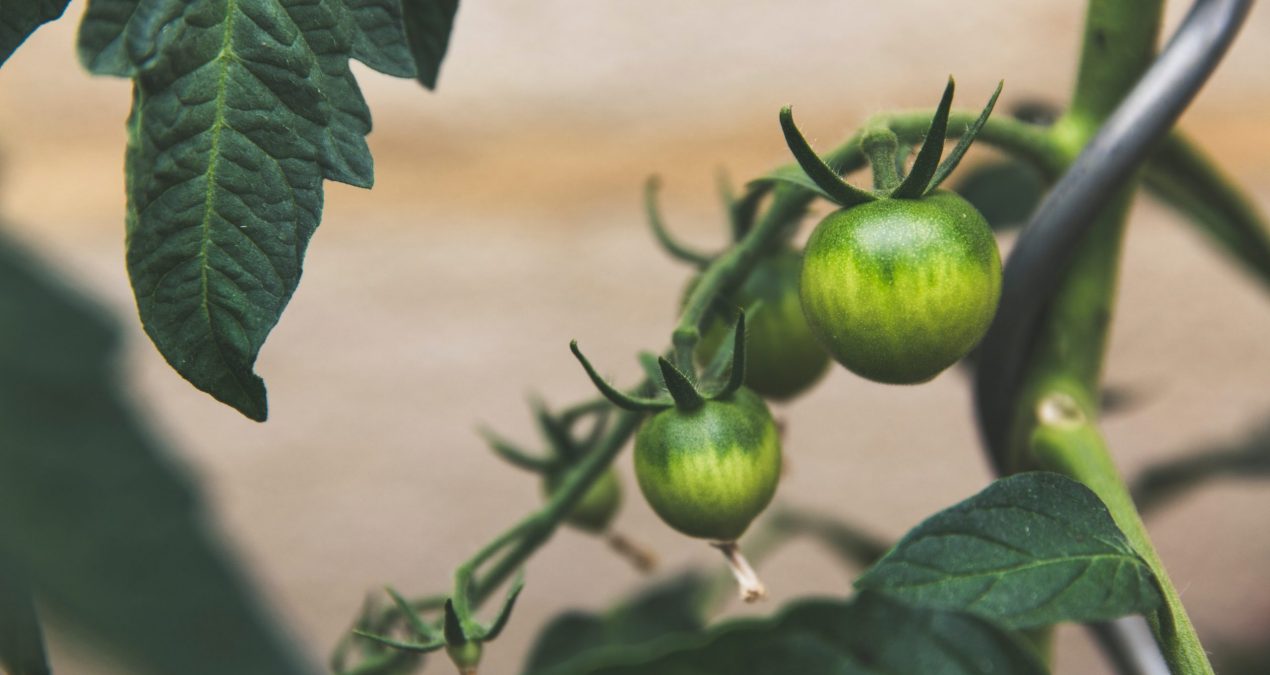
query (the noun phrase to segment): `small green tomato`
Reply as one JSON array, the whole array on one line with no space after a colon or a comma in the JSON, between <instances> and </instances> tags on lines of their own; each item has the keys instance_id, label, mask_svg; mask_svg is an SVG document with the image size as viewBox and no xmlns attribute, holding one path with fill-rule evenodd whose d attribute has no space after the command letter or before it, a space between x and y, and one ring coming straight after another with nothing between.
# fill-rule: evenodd
<instances>
[{"instance_id":1,"label":"small green tomato","mask_svg":"<svg viewBox=\"0 0 1270 675\"><path fill-rule=\"evenodd\" d=\"M768 399L788 400L814 385L829 367L830 359L809 326L799 301L799 280L803 258L795 250L785 249L761 259L746 280L729 300L734 306L748 307L760 302L759 308L747 321L747 354L745 386ZM731 333L729 323L716 318L702 336L696 353L699 363L706 365Z\"/></svg>"},{"instance_id":2,"label":"small green tomato","mask_svg":"<svg viewBox=\"0 0 1270 675\"><path fill-rule=\"evenodd\" d=\"M970 204L954 193L938 190L917 199L882 199L842 209L827 216L817 227L806 247L800 290L802 306L812 331L840 363L863 377L884 383L911 384L926 382L967 354L985 334L994 316L1001 289L1001 264L995 240L986 221Z\"/></svg>"},{"instance_id":3,"label":"small green tomato","mask_svg":"<svg viewBox=\"0 0 1270 675\"><path fill-rule=\"evenodd\" d=\"M587 532L596 533L604 532L609 526L619 509L621 501L621 487L617 476L613 470L609 469L602 474L573 507L565 519L569 524ZM559 488L559 474L548 477L544 482L545 495L550 496Z\"/></svg>"},{"instance_id":4,"label":"small green tomato","mask_svg":"<svg viewBox=\"0 0 1270 675\"><path fill-rule=\"evenodd\" d=\"M647 419L636 434L634 457L636 474L641 491L656 513L673 528L689 536L724 542L734 542L772 499L781 474L781 450L776 426L762 398L742 387L729 396L703 402L691 411L671 406Z\"/></svg>"}]
</instances>

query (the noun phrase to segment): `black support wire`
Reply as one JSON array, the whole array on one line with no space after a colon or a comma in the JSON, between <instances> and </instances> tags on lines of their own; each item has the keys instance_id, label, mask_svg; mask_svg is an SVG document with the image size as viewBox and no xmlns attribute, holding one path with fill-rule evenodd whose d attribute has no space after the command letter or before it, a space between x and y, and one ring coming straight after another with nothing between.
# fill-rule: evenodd
<instances>
[{"instance_id":1,"label":"black support wire","mask_svg":"<svg viewBox=\"0 0 1270 675\"><path fill-rule=\"evenodd\" d=\"M1044 307L1052 297L1076 249L1100 211L1172 127L1223 58L1251 9L1252 0L1198 0L1159 56L1039 206L1018 239L1005 266L1001 301L994 321L981 346L975 393L979 427L998 471L1003 471L1009 427L1026 359ZM1128 675L1169 675L1168 667L1153 640L1141 638L1150 633L1142 616L1135 616L1090 626L1099 644L1121 673Z\"/></svg>"}]
</instances>

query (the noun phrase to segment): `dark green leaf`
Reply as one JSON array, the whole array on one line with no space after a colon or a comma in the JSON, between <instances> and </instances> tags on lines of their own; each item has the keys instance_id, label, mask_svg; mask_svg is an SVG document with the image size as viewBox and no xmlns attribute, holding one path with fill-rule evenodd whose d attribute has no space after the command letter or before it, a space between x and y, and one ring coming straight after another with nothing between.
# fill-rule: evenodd
<instances>
[{"instance_id":1,"label":"dark green leaf","mask_svg":"<svg viewBox=\"0 0 1270 675\"><path fill-rule=\"evenodd\" d=\"M189 481L123 400L116 372L116 330L101 312L51 278L27 253L0 238L0 438L0 557L25 570L43 606L132 665L131 672L165 675L286 675L307 672L255 602L254 593L208 531L200 501Z\"/></svg>"},{"instance_id":2,"label":"dark green leaf","mask_svg":"<svg viewBox=\"0 0 1270 675\"><path fill-rule=\"evenodd\" d=\"M1039 472L1022 474L999 480L977 495L935 515L907 534L888 554L856 582L857 588L881 591L906 602L925 607L966 611L1018 629L1071 621L1095 621L1151 611L1163 601L1147 563L1134 550L1097 496L1078 482L1056 474Z\"/></svg>"},{"instance_id":3,"label":"dark green leaf","mask_svg":"<svg viewBox=\"0 0 1270 675\"><path fill-rule=\"evenodd\" d=\"M49 675L50 671L44 646L43 634L26 574L4 560L0 560L0 665L8 675Z\"/></svg>"},{"instance_id":4,"label":"dark green leaf","mask_svg":"<svg viewBox=\"0 0 1270 675\"><path fill-rule=\"evenodd\" d=\"M29 36L43 24L58 19L63 13L70 0L4 0L0 9L0 65L4 64L7 60Z\"/></svg>"},{"instance_id":5,"label":"dark green leaf","mask_svg":"<svg viewBox=\"0 0 1270 675\"><path fill-rule=\"evenodd\" d=\"M402 0L406 32L417 71L417 78L425 87L432 89L436 87L440 67L447 50L454 21L458 8L459 0Z\"/></svg>"},{"instance_id":6,"label":"dark green leaf","mask_svg":"<svg viewBox=\"0 0 1270 675\"><path fill-rule=\"evenodd\" d=\"M1179 211L1201 227L1203 232L1270 288L1270 225L1252 202L1203 152L1178 132L1167 137L1148 162L1144 177L1145 184L1152 194Z\"/></svg>"},{"instance_id":7,"label":"dark green leaf","mask_svg":"<svg viewBox=\"0 0 1270 675\"><path fill-rule=\"evenodd\" d=\"M324 178L369 188L374 169L365 138L371 127L369 112L348 66L350 57L393 75L415 74L394 0L151 0L98 0L91 4L80 31L80 57L93 72L134 77L136 83L127 157L128 209L128 266L143 326L167 361L196 386L259 421L268 415L263 381L252 371L259 351L298 285L305 248L321 217Z\"/></svg>"},{"instance_id":8,"label":"dark green leaf","mask_svg":"<svg viewBox=\"0 0 1270 675\"><path fill-rule=\"evenodd\" d=\"M779 673L836 673L846 675L887 675L917 673L924 675L966 675L1004 672L1013 675L1042 675L1046 668L1013 636L980 619L965 614L909 607L873 594L862 594L852 601L814 600L796 603L772 619L731 621L704 632L669 634L638 649L600 653L564 667L534 672L557 674L574 673L629 675L650 673L756 675Z\"/></svg>"},{"instance_id":9,"label":"dark green leaf","mask_svg":"<svg viewBox=\"0 0 1270 675\"><path fill-rule=\"evenodd\" d=\"M703 627L700 605L709 592L709 578L693 573L685 573L653 586L604 615L570 612L557 617L543 629L530 653L525 670L534 671L574 663L595 653L610 651L638 650L645 644L664 636L679 633L695 633Z\"/></svg>"}]
</instances>

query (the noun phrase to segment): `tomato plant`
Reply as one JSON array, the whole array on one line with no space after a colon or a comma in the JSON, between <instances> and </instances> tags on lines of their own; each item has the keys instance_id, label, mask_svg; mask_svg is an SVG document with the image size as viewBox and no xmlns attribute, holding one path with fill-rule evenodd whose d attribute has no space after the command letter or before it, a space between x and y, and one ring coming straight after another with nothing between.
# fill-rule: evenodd
<instances>
[{"instance_id":1,"label":"tomato plant","mask_svg":"<svg viewBox=\"0 0 1270 675\"><path fill-rule=\"evenodd\" d=\"M727 568L660 576L604 614L563 610L541 632L525 666L529 673L1049 673L1056 625L1086 624L1121 672L1213 673L1211 658L1141 517L1161 501L1214 475L1265 475L1268 433L1261 428L1247 443L1149 467L1132 485L1122 477L1100 424L1104 368L1130 204L1141 186L1180 213L1264 284L1270 285L1270 236L1260 212L1174 124L1219 61L1249 10L1248 0L1201 0L1162 51L1156 49L1164 14L1160 0L1090 0L1074 96L1055 116L994 117L1000 85L983 110L954 110L952 79L933 110L877 113L827 153L814 150L785 107L773 121L796 161L722 193L732 237L718 253L702 254L672 238L661 223L648 182L646 204L655 236L669 254L696 267L663 345L639 353L640 382L620 388L571 345L595 392L559 409L531 399L541 447L530 450L486 428L481 432L496 456L529 474L536 505L456 565L434 594L373 593L339 640L329 664L335 675L404 675L444 652L461 673L474 673L514 619L528 563L565 525L652 573L653 555L616 531L624 517L619 456L629 444L641 499L625 499L626 513L647 507L670 529L719 549ZM85 10L77 52L89 72L129 79L132 89L125 167L125 257L141 329L179 375L251 420L265 421L269 407L255 360L299 284L304 253L321 219L326 181L371 186L370 114L349 62L434 87L457 9L455 0L185 1L93 0ZM196 490L137 414L118 375L118 327L26 251L0 232L0 663L8 675L49 674L41 616L46 608L140 673L301 675L311 670L267 614L207 521ZM797 406L834 361L879 382L917 384L931 379L976 348L973 407L996 479L890 542L863 533L852 521L870 513L809 512L788 505L785 463L800 471L797 435L786 441L763 396ZM796 536L815 538L856 574L851 593L835 582L760 618L714 621L734 581L746 602L766 596L755 568ZM1024 166L1043 195L992 213L1030 213L1003 266L989 223L969 201L944 187L976 139L1004 154L1008 171ZM0 63L69 3L26 0L0 6ZM878 452L841 420L826 417L813 425L843 447L842 472L858 472L850 452ZM405 514L409 523L447 519L495 500L475 489L443 513ZM819 199L833 209L798 246L809 207ZM989 207L1002 186L990 177L977 186L975 200ZM392 513L382 517L386 536L415 538ZM867 166L873 184L857 188L846 177ZM929 411L915 405L906 424L923 424ZM852 406L868 415L867 391Z\"/></svg>"}]
</instances>

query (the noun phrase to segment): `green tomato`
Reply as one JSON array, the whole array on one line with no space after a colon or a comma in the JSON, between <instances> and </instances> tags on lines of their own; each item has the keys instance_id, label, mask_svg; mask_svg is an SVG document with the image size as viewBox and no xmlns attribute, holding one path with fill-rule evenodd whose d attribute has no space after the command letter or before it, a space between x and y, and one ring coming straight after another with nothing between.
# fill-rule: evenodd
<instances>
[{"instance_id":1,"label":"green tomato","mask_svg":"<svg viewBox=\"0 0 1270 675\"><path fill-rule=\"evenodd\" d=\"M686 535L718 541L735 541L773 498L781 470L781 452L777 429L763 400L744 387L729 397L707 401L689 412L674 407L658 412L643 423L636 435L634 457L636 474L641 491L655 512L670 526Z\"/></svg>"},{"instance_id":2,"label":"green tomato","mask_svg":"<svg viewBox=\"0 0 1270 675\"><path fill-rule=\"evenodd\" d=\"M815 335L840 363L861 376L884 383L913 384L929 380L968 353L982 339L994 316L1001 290L1001 262L989 224L968 202L951 192L937 191L919 199L883 199L833 212L818 225L806 247L800 291L803 310Z\"/></svg>"},{"instance_id":3,"label":"green tomato","mask_svg":"<svg viewBox=\"0 0 1270 675\"><path fill-rule=\"evenodd\" d=\"M798 294L802 258L796 251L785 249L761 259L746 280L729 301L733 306L748 307L757 302L762 303L753 316L747 316L746 371L745 385L762 396L777 400L787 400L806 390L824 374L830 362L829 356L820 345L804 317ZM702 337L696 353L699 363L706 365L726 339L730 340L733 319L726 322L719 319L712 321Z\"/></svg>"},{"instance_id":4,"label":"green tomato","mask_svg":"<svg viewBox=\"0 0 1270 675\"><path fill-rule=\"evenodd\" d=\"M616 473L610 468L604 472L588 489L565 517L567 523L585 531L596 533L605 531L619 510L621 499L621 487ZM547 478L544 484L544 491L549 498L558 488L562 474L557 474Z\"/></svg>"}]
</instances>

